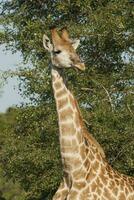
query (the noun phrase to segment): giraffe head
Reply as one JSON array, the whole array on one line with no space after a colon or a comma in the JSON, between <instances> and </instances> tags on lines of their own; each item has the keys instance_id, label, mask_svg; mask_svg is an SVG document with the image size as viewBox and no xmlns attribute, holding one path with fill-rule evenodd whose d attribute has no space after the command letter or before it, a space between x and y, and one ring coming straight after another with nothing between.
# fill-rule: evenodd
<instances>
[{"instance_id":1,"label":"giraffe head","mask_svg":"<svg viewBox=\"0 0 134 200\"><path fill-rule=\"evenodd\" d=\"M51 32L52 44L49 38L45 35L43 37L43 42L44 48L50 52L51 56L52 64L59 68L64 68L75 67L81 70L85 70L85 65L80 59L76 52L76 50L79 44L79 40L73 40L69 38L69 35L66 29L62 29L61 33L61 37L58 33L56 29L57 28L53 28L52 30L51 28Z\"/></svg>"}]
</instances>

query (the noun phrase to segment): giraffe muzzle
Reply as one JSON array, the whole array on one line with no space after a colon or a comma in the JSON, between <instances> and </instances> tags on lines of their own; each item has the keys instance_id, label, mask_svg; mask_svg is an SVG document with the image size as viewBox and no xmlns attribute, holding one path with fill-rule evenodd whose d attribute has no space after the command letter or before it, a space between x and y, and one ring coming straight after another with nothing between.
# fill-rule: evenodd
<instances>
[{"instance_id":1,"label":"giraffe muzzle","mask_svg":"<svg viewBox=\"0 0 134 200\"><path fill-rule=\"evenodd\" d=\"M85 71L85 64L84 63L81 63L73 65L80 70L83 71Z\"/></svg>"}]
</instances>

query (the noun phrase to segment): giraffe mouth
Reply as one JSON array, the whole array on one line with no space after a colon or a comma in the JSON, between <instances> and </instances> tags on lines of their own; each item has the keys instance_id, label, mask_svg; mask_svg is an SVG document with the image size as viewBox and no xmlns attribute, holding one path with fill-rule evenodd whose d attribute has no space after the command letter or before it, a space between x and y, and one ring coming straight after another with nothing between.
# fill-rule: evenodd
<instances>
[{"instance_id":1,"label":"giraffe mouth","mask_svg":"<svg viewBox=\"0 0 134 200\"><path fill-rule=\"evenodd\" d=\"M74 66L74 67L82 71L85 71L85 64L84 63L80 63L75 65Z\"/></svg>"}]
</instances>

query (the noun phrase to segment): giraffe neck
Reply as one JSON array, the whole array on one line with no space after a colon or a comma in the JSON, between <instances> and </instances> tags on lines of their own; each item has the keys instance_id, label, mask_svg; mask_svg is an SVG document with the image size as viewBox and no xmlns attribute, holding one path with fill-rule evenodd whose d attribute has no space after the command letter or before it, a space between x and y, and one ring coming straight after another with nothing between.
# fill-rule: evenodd
<instances>
[{"instance_id":1,"label":"giraffe neck","mask_svg":"<svg viewBox=\"0 0 134 200\"><path fill-rule=\"evenodd\" d=\"M83 162L83 158L81 156L81 148L85 148L84 145L84 138L82 137L81 130L82 128L79 117L79 112L78 114L77 109L75 104L75 100L73 96L69 90L67 88L64 82L63 78L58 70L54 68L52 68L52 84L54 92L54 96L55 98L58 116L58 120L60 133L60 142L61 154L63 165L68 170L72 170L77 166Z\"/></svg>"},{"instance_id":2,"label":"giraffe neck","mask_svg":"<svg viewBox=\"0 0 134 200\"><path fill-rule=\"evenodd\" d=\"M77 103L72 94L67 88L62 76L58 70L54 68L52 68L52 85L53 87L57 110L58 116L58 120L60 133L59 135L61 155L63 166L63 170L66 175L67 172L69 178L69 182L71 182L78 179L83 179L84 177L90 170L96 166L98 167L98 162L101 163L104 161L101 154L101 149L99 145L96 141L91 135L87 133L87 131L84 126L83 122ZM98 170L96 167L96 171Z\"/></svg>"}]
</instances>

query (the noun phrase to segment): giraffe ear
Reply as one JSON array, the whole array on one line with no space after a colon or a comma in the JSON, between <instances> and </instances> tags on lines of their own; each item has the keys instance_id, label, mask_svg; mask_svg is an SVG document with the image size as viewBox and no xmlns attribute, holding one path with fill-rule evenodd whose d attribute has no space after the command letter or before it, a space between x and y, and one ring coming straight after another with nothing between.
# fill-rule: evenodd
<instances>
[{"instance_id":1,"label":"giraffe ear","mask_svg":"<svg viewBox=\"0 0 134 200\"><path fill-rule=\"evenodd\" d=\"M80 43L80 40L78 39L76 39L72 41L72 45L74 49L77 49Z\"/></svg>"},{"instance_id":2,"label":"giraffe ear","mask_svg":"<svg viewBox=\"0 0 134 200\"><path fill-rule=\"evenodd\" d=\"M43 37L43 45L46 50L50 52L53 50L53 46L51 42L50 41L50 40L47 35L44 34Z\"/></svg>"}]
</instances>

